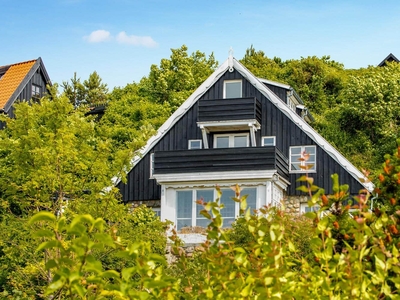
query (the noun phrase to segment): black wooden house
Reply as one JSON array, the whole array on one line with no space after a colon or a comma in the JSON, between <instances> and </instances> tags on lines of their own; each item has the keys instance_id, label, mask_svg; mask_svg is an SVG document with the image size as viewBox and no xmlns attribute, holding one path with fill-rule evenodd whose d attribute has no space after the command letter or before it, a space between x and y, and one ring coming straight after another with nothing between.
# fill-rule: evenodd
<instances>
[{"instance_id":1,"label":"black wooden house","mask_svg":"<svg viewBox=\"0 0 400 300\"><path fill-rule=\"evenodd\" d=\"M308 166L308 174L314 178L314 184L324 188L329 193L332 189L331 174L338 173L341 183L350 184L352 194L358 194L359 190L372 187L362 183L363 174L356 168L309 125L313 119L299 97L290 86L256 77L239 62L230 56L182 105L159 129L157 135L150 139L128 175L127 183L118 182L118 186L125 202L147 203L160 206L161 218L172 220L178 229L188 226L203 226L208 222L199 213L200 207L195 204L195 200L202 198L206 201L211 201L216 198L215 185L219 185L223 192L221 200L225 205L223 213L225 225L229 225L238 214L239 209L238 204L230 200L234 193L230 186L238 184L243 188L243 193L248 195L247 202L250 207L257 208L267 205L278 205L281 201L290 197L299 197L304 194L296 189L301 184L295 181L306 172L302 166ZM307 162L300 159L308 156Z\"/></svg>"},{"instance_id":2,"label":"black wooden house","mask_svg":"<svg viewBox=\"0 0 400 300\"><path fill-rule=\"evenodd\" d=\"M37 59L18 63L2 66L0 66L0 110L4 113L13 118L14 114L13 104L17 101L22 101L39 100L47 91L47 84L51 85L51 82L41 58Z\"/></svg>"}]
</instances>

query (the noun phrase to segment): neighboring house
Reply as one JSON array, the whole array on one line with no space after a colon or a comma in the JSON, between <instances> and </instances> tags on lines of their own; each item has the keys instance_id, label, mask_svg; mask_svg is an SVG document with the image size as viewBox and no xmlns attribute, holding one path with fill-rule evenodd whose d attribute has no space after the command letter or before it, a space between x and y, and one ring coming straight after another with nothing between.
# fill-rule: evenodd
<instances>
[{"instance_id":1,"label":"neighboring house","mask_svg":"<svg viewBox=\"0 0 400 300\"><path fill-rule=\"evenodd\" d=\"M231 186L238 184L243 188L242 194L248 194L247 203L252 208L259 208L265 205L280 205L281 201L286 201L286 206L297 212L305 210L307 197L296 188L305 183L295 181L307 172L301 166L308 166L308 175L314 178L314 184L325 189L328 194L332 192L331 174L338 173L341 184L349 184L351 194L358 194L361 189L372 189L371 185L362 184L363 174L356 168L307 123L313 120L299 97L290 86L256 77L239 62L230 56L180 107L159 129L157 135L150 139L127 176L127 183L118 183L124 202L144 203L160 209L161 219L174 221L179 231L182 227L195 226L205 226L208 222L199 212L202 208L194 202L202 197L206 201L213 201L216 197L215 185L219 185L223 192L221 200L225 205L222 214L224 218L224 226L228 226L239 214L239 205L230 199L234 194ZM300 159L309 156L307 161Z\"/></svg>"},{"instance_id":2,"label":"neighboring house","mask_svg":"<svg viewBox=\"0 0 400 300\"><path fill-rule=\"evenodd\" d=\"M388 62L399 62L399 61L391 52L382 62L378 64L379 67L383 67L387 65L385 64Z\"/></svg>"},{"instance_id":3,"label":"neighboring house","mask_svg":"<svg viewBox=\"0 0 400 300\"><path fill-rule=\"evenodd\" d=\"M0 66L0 110L4 113L11 117L14 117L14 113L13 104L17 101L22 101L39 100L47 91L46 85L51 84L50 79L44 66L42 59L40 57L37 59L4 66Z\"/></svg>"}]
</instances>

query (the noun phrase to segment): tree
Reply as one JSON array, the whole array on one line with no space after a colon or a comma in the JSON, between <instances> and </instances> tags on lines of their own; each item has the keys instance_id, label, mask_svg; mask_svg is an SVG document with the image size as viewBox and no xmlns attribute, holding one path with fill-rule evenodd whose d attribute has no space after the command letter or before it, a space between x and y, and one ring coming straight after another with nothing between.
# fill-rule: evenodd
<instances>
[{"instance_id":1,"label":"tree","mask_svg":"<svg viewBox=\"0 0 400 300\"><path fill-rule=\"evenodd\" d=\"M194 52L189 56L187 52L188 48L184 44L181 48L175 49L171 49L172 53L169 59L161 59L160 66L152 65L150 71L149 76L142 79L139 84L139 91L141 96L148 97L150 101L161 104L168 102L173 111L180 106L185 99L214 71L217 66L217 62L212 54L207 58L205 54L199 51Z\"/></svg>"},{"instance_id":2,"label":"tree","mask_svg":"<svg viewBox=\"0 0 400 300\"><path fill-rule=\"evenodd\" d=\"M109 102L105 113L100 122L102 129L112 140L116 147L132 147L138 149L144 146L143 141L147 141L155 132L156 129L161 126L171 113L171 108L168 102L161 104L150 101L148 98L141 96L139 92L140 87L137 83L132 83L123 88L115 88L109 96Z\"/></svg>"},{"instance_id":3,"label":"tree","mask_svg":"<svg viewBox=\"0 0 400 300\"><path fill-rule=\"evenodd\" d=\"M75 71L74 76L70 81L71 82L64 81L61 86L65 95L75 107L85 104L86 105L90 105L103 104L107 101L107 97L108 91L107 84L102 83L102 80L95 70L94 72L89 75L89 78L81 83L80 78L78 79Z\"/></svg>"},{"instance_id":4,"label":"tree","mask_svg":"<svg viewBox=\"0 0 400 300\"><path fill-rule=\"evenodd\" d=\"M134 220L129 208L120 204L118 191L113 186L112 177L122 177L131 159L145 142L143 135L131 136L131 143L127 142L123 147L118 147L108 135L106 130L92 118L85 116L85 109L76 109L64 95L57 95L55 86L47 98L42 98L40 103L19 103L15 105L15 120L2 116L7 125L0 133L0 264L0 291L4 289L9 293L13 290L33 295L42 294L42 287L53 278L53 273L44 271L44 264L58 256L56 252L46 251L44 256L35 254L35 245L29 232L33 229L27 224L28 218L36 212L45 211L55 216L63 216L68 220L78 214L89 214L95 217L106 219L107 230L119 226L121 243L125 243L129 237L143 238L145 230L132 225ZM164 225L160 223L151 223L151 234L159 236L156 248L160 248L165 237L161 234ZM115 269L118 259L114 257L112 249L107 249L108 257L100 257L104 264Z\"/></svg>"}]
</instances>

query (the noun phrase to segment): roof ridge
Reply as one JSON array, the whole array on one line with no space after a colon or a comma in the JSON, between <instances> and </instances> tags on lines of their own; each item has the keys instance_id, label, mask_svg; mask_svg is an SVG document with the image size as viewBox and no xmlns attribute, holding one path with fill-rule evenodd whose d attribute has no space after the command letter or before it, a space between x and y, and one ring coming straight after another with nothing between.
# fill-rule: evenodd
<instances>
[{"instance_id":1,"label":"roof ridge","mask_svg":"<svg viewBox=\"0 0 400 300\"><path fill-rule=\"evenodd\" d=\"M0 66L0 70L2 68L9 67L17 65L25 64L26 63L30 63L38 60L39 58L37 59L33 59L25 61L15 63L11 64L4 65Z\"/></svg>"}]
</instances>

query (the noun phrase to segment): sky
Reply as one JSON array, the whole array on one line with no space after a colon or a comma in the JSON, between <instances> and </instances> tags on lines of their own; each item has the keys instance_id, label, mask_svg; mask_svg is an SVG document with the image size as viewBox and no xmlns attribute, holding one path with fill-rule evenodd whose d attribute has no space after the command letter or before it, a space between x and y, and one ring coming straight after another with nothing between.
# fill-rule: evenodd
<instances>
[{"instance_id":1,"label":"sky","mask_svg":"<svg viewBox=\"0 0 400 300\"><path fill-rule=\"evenodd\" d=\"M250 46L263 51L269 58L278 57L284 60L313 56L329 55L332 59L341 63L348 69L361 68L379 64L390 52L400 59L400 1L394 0L379 1L361 0L310 1L268 0L205 0L201 1L183 0L33 0L0 0L0 66L34 59L41 57L53 84L70 80L76 72L81 81L87 79L92 72L96 71L111 90L115 87L123 87L148 75L152 64L159 65L161 59L170 57L171 50L187 45L189 54L198 50L209 56L212 52L220 64L226 60L232 47L235 59L241 59Z\"/></svg>"}]
</instances>

